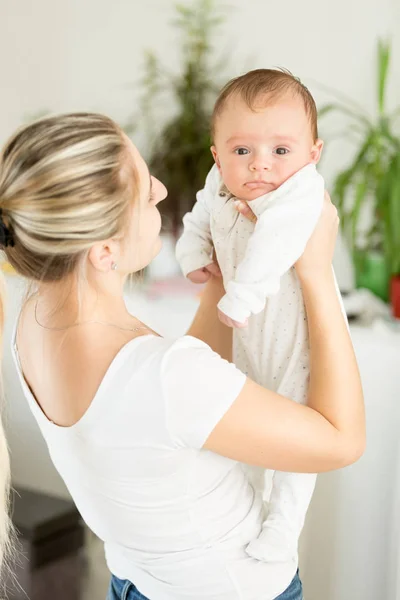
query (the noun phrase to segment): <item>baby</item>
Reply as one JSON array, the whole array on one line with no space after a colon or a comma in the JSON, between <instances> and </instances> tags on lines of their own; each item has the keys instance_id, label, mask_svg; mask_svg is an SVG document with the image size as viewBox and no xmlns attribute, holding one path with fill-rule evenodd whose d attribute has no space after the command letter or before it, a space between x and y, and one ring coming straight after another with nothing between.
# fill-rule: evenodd
<instances>
[{"instance_id":1,"label":"baby","mask_svg":"<svg viewBox=\"0 0 400 600\"><path fill-rule=\"evenodd\" d=\"M212 124L214 166L207 177L204 189L198 192L195 207L184 218L184 231L177 245L177 256L184 274L197 284L206 281L216 268L212 258L214 249L222 273L226 294L218 305L220 318L226 325L234 327L233 346L234 363L246 374L260 384L298 402L306 402L309 374L309 351L307 322L301 287L293 266L302 254L320 216L324 198L324 183L315 166L320 159L323 143L318 137L316 106L311 94L301 82L286 71L259 69L230 81L219 95L214 110ZM266 561L284 561L297 556L298 541L315 485L316 475L276 472L268 479L253 467L250 474L257 489L264 492L268 510L260 535L247 546L249 556ZM256 225L239 214L235 206L238 201L248 204L257 217Z\"/></svg>"}]
</instances>

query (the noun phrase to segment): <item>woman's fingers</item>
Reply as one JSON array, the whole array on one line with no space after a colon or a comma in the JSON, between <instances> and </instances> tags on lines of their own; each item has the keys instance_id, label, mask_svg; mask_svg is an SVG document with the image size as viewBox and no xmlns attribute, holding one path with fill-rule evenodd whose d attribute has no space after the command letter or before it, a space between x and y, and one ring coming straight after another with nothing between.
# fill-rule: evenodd
<instances>
[{"instance_id":1,"label":"woman's fingers","mask_svg":"<svg viewBox=\"0 0 400 600\"><path fill-rule=\"evenodd\" d=\"M236 208L238 212L244 216L246 218L255 223L257 219L256 215L252 211L247 203L239 200L236 200L234 203Z\"/></svg>"},{"instance_id":2,"label":"woman's fingers","mask_svg":"<svg viewBox=\"0 0 400 600\"><path fill-rule=\"evenodd\" d=\"M214 263L209 264L205 269L210 273L215 276L220 277L222 276L220 269L217 263L214 262Z\"/></svg>"}]
</instances>

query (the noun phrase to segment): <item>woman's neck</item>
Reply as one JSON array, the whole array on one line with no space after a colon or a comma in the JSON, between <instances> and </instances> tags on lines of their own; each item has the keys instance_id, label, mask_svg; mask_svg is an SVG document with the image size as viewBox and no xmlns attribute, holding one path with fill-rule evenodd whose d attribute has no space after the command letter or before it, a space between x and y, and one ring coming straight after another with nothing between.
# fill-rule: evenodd
<instances>
[{"instance_id":1,"label":"woman's neck","mask_svg":"<svg viewBox=\"0 0 400 600\"><path fill-rule=\"evenodd\" d=\"M110 321L118 323L127 321L130 317L125 304L123 292L124 288L122 277L102 277L95 282L82 278L79 282L76 277L71 277L63 281L48 283L43 283L39 285L36 296L36 310L38 321L49 327L65 327L80 322L80 323L91 320Z\"/></svg>"}]
</instances>

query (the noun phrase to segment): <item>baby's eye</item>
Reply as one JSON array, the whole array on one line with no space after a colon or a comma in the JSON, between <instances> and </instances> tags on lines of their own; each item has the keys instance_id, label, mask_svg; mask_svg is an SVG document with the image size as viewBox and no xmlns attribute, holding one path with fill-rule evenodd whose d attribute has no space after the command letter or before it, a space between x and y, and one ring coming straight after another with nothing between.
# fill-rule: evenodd
<instances>
[{"instance_id":1,"label":"baby's eye","mask_svg":"<svg viewBox=\"0 0 400 600\"><path fill-rule=\"evenodd\" d=\"M234 150L234 152L238 155L245 155L249 153L249 150L247 148L241 147Z\"/></svg>"},{"instance_id":2,"label":"baby's eye","mask_svg":"<svg viewBox=\"0 0 400 600\"><path fill-rule=\"evenodd\" d=\"M289 151L287 148L283 147L277 147L274 152L278 155L284 155L290 152Z\"/></svg>"}]
</instances>

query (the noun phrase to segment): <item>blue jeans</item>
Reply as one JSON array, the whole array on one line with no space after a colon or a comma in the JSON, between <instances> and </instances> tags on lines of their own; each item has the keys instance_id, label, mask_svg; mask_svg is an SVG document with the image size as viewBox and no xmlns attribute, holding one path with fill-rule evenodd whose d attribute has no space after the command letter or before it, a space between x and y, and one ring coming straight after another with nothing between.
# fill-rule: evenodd
<instances>
[{"instance_id":1,"label":"blue jeans","mask_svg":"<svg viewBox=\"0 0 400 600\"><path fill-rule=\"evenodd\" d=\"M303 600L303 595L302 584L299 575L299 571L297 571L296 575L287 589L281 594L275 600Z\"/></svg>"},{"instance_id":2,"label":"blue jeans","mask_svg":"<svg viewBox=\"0 0 400 600\"><path fill-rule=\"evenodd\" d=\"M112 576L106 600L148 600L148 598L141 594L137 589L130 581L126 580L121 580L114 576Z\"/></svg>"},{"instance_id":3,"label":"blue jeans","mask_svg":"<svg viewBox=\"0 0 400 600\"><path fill-rule=\"evenodd\" d=\"M112 575L110 586L107 597L107 600L149 600L148 598L141 594L133 584L126 580L121 580ZM289 587L275 599L278 600L303 600L302 587L301 581L298 572L297 572Z\"/></svg>"}]
</instances>

